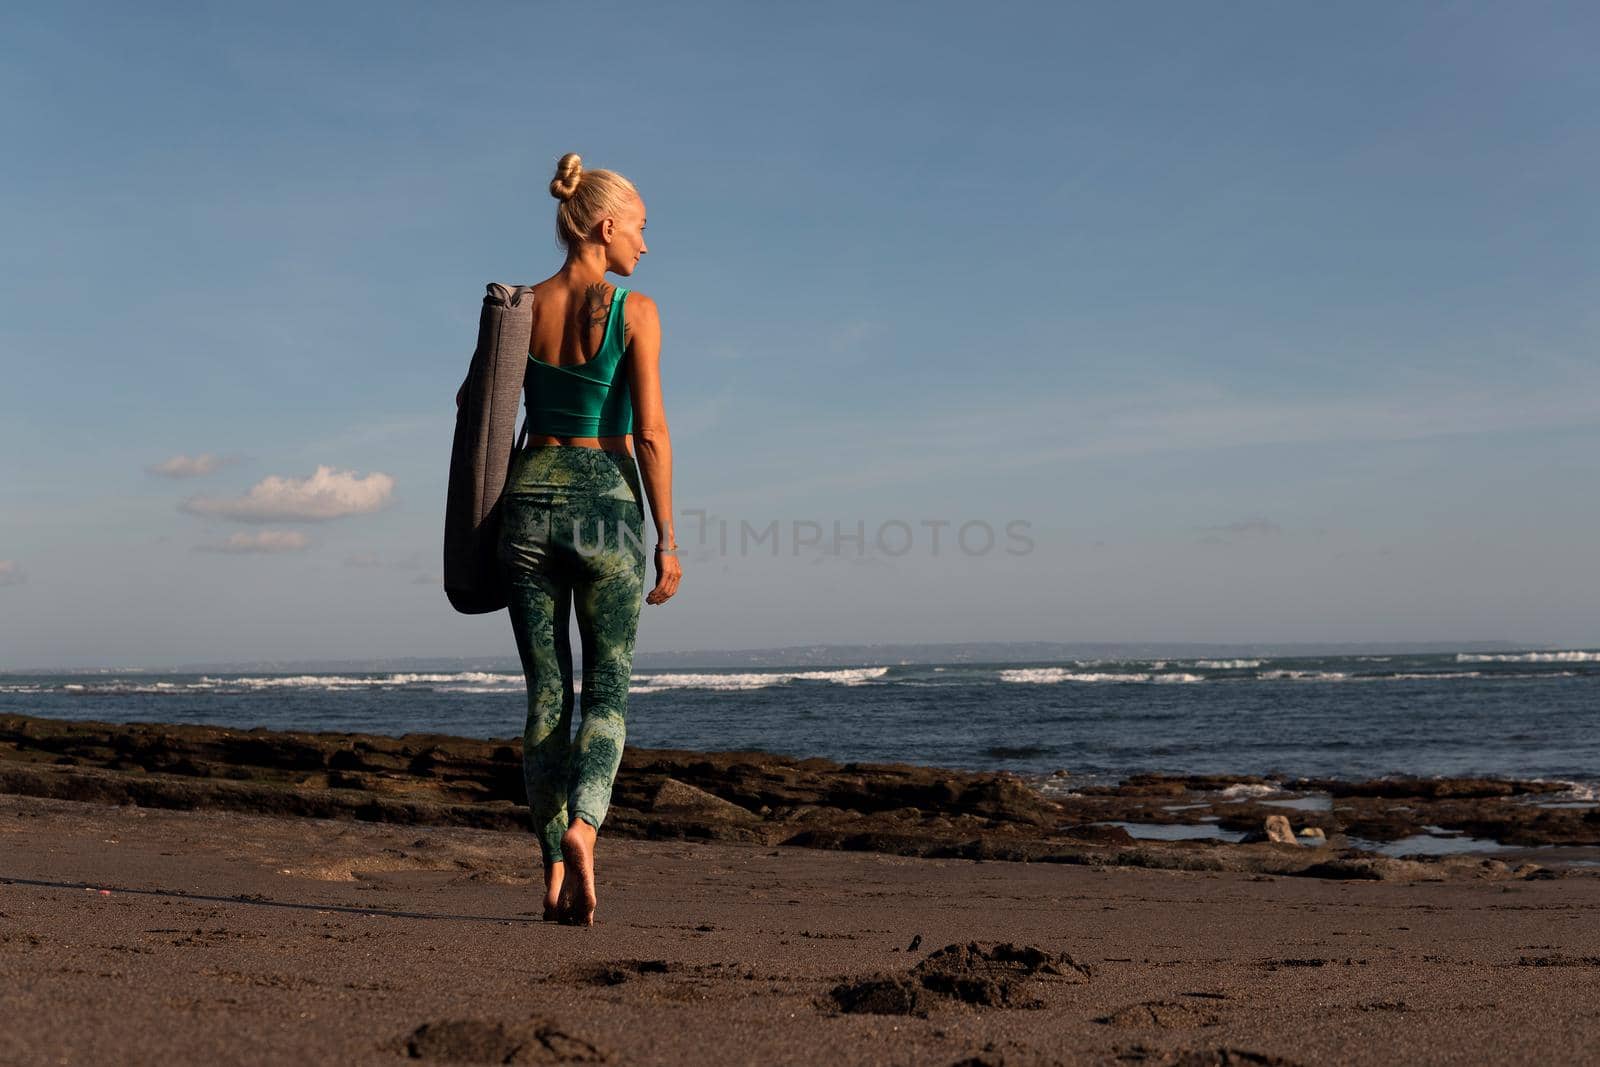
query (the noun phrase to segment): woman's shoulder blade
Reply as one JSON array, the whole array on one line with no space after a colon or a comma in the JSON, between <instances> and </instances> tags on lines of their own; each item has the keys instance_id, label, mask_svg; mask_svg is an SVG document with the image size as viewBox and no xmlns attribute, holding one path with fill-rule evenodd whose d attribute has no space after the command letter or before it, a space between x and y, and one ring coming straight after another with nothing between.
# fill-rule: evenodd
<instances>
[{"instance_id":1,"label":"woman's shoulder blade","mask_svg":"<svg viewBox=\"0 0 1600 1067\"><path fill-rule=\"evenodd\" d=\"M637 290L628 289L626 293L624 304L624 312L630 316L636 313L641 316L647 316L654 317L658 315L658 305L651 297Z\"/></svg>"}]
</instances>

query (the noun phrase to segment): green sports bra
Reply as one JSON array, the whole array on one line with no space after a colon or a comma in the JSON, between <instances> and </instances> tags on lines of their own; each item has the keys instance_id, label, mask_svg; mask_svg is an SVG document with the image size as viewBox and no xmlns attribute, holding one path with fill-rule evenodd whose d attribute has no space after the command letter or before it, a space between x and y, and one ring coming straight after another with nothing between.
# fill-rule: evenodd
<instances>
[{"instance_id":1,"label":"green sports bra","mask_svg":"<svg viewBox=\"0 0 1600 1067\"><path fill-rule=\"evenodd\" d=\"M563 367L541 361L529 354L529 368L523 385L528 415L526 428L529 433L563 436L599 437L631 434L633 410L626 373L619 373L623 355L622 305L628 290L619 286L614 289L601 346L594 356L581 364Z\"/></svg>"}]
</instances>

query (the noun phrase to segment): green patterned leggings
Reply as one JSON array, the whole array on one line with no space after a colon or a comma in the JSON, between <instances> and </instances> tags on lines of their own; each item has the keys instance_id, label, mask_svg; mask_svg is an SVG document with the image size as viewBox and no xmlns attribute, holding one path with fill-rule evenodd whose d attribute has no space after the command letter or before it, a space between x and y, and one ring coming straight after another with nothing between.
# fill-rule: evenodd
<instances>
[{"instance_id":1,"label":"green patterned leggings","mask_svg":"<svg viewBox=\"0 0 1600 1067\"><path fill-rule=\"evenodd\" d=\"M598 830L606 814L625 739L625 712L644 581L643 514L637 471L631 456L582 446L538 445L515 456L503 495L499 557L508 582L510 615L528 689L528 711L523 740L523 769L529 807L545 864L562 861L560 840L571 819L581 818ZM581 725L573 739L574 678L568 619L575 609L582 650Z\"/></svg>"}]
</instances>

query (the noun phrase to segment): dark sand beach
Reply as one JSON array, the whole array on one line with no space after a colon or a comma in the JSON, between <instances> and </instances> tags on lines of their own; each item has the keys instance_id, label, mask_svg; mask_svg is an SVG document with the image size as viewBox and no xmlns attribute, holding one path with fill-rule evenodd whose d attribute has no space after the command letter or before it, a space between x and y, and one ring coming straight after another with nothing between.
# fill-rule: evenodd
<instances>
[{"instance_id":1,"label":"dark sand beach","mask_svg":"<svg viewBox=\"0 0 1600 1067\"><path fill-rule=\"evenodd\" d=\"M406 1059L471 1063L1212 1064L1587 1062L1600 1047L1600 868L1562 863L1600 844L1596 809L1530 804L1551 784L1464 780L1291 783L1333 798L1325 810L1274 807L1220 791L1238 779L1147 778L1051 798L1008 776L731 753L629 752L599 845L599 925L585 930L539 922L533 839L524 829L514 743L65 722L9 715L0 727L0 1063L390 1063ZM1326 845L1135 840L1109 821L1252 829L1274 813L1325 831ZM1387 857L1349 843L1399 840L1431 825L1527 851L1433 859Z\"/></svg>"}]
</instances>

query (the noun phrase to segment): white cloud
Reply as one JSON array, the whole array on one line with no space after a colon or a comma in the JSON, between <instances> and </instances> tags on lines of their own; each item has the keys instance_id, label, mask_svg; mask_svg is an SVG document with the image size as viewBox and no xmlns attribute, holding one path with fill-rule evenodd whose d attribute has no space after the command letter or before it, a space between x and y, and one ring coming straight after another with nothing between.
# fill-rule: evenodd
<instances>
[{"instance_id":1,"label":"white cloud","mask_svg":"<svg viewBox=\"0 0 1600 1067\"><path fill-rule=\"evenodd\" d=\"M236 498L194 497L182 502L180 510L200 515L221 517L243 522L320 521L378 511L389 503L395 481L392 476L376 472L360 478L352 471L342 471L319 465L309 478L300 479L271 475L251 488L245 496Z\"/></svg>"},{"instance_id":2,"label":"white cloud","mask_svg":"<svg viewBox=\"0 0 1600 1067\"><path fill-rule=\"evenodd\" d=\"M0 586L23 584L27 577L14 560L0 560Z\"/></svg>"},{"instance_id":3,"label":"white cloud","mask_svg":"<svg viewBox=\"0 0 1600 1067\"><path fill-rule=\"evenodd\" d=\"M297 531L285 531L267 530L256 533L236 533L220 544L204 544L196 546L197 551L239 554L281 553L303 551L311 544L305 534Z\"/></svg>"},{"instance_id":4,"label":"white cloud","mask_svg":"<svg viewBox=\"0 0 1600 1067\"><path fill-rule=\"evenodd\" d=\"M150 474L177 479L204 476L235 460L208 453L204 453L192 457L182 454L176 455L160 463L151 465L146 468Z\"/></svg>"},{"instance_id":5,"label":"white cloud","mask_svg":"<svg viewBox=\"0 0 1600 1067\"><path fill-rule=\"evenodd\" d=\"M375 553L371 552L356 552L345 557L342 564L348 568L370 568L382 566L381 558Z\"/></svg>"}]
</instances>

